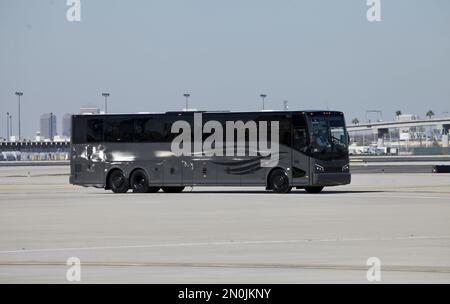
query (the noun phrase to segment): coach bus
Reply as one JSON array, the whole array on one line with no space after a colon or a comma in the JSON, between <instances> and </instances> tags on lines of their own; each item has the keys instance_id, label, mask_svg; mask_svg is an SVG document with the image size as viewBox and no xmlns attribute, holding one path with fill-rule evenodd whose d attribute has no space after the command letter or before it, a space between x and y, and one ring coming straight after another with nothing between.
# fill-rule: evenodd
<instances>
[{"instance_id":1,"label":"coach bus","mask_svg":"<svg viewBox=\"0 0 450 304\"><path fill-rule=\"evenodd\" d=\"M137 193L145 193L163 191L169 193L182 192L186 187L201 186L260 186L277 193L288 193L292 188L303 189L309 193L320 193L324 187L349 184L351 180L349 167L348 136L345 125L344 113L335 111L223 112L184 111L160 113L132 114L73 115L72 120L70 184L110 189L115 193L124 193L130 190Z\"/></svg>"}]
</instances>

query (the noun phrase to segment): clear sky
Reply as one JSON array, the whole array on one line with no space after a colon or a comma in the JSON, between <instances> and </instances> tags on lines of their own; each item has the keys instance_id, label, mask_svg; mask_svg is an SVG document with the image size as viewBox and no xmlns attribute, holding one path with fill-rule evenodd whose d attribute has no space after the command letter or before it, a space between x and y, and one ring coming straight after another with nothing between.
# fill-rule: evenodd
<instances>
[{"instance_id":1,"label":"clear sky","mask_svg":"<svg viewBox=\"0 0 450 304\"><path fill-rule=\"evenodd\" d=\"M6 112L17 114L16 90L23 91L22 106L22 133L31 137L39 128L40 113L53 111L58 117L58 132L62 131L60 119L64 113L77 112L82 105L97 105L103 107L102 91L110 92L110 112L126 112L178 110L184 107L183 92L191 92L191 107L203 110L257 110L261 108L260 93L267 93L267 108L282 109L282 100L288 100L291 109L332 109L345 111L348 121L357 116L362 122L367 109L381 109L385 120L393 119L395 110L423 115L431 108L437 115L450 110L450 0L381 0L381 22L368 22L366 18L366 0L109 0L81 0L81 22L68 22L66 18L66 0L0 0L0 133L4 136Z\"/></svg>"}]
</instances>

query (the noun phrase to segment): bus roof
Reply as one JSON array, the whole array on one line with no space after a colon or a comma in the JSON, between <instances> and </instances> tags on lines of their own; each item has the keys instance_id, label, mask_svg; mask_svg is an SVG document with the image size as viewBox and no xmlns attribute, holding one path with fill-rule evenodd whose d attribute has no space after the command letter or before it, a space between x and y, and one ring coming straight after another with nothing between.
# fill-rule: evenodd
<instances>
[{"instance_id":1,"label":"bus roof","mask_svg":"<svg viewBox=\"0 0 450 304\"><path fill-rule=\"evenodd\" d=\"M209 114L289 114L298 113L314 115L314 114L331 115L343 115L343 112L339 111L319 110L308 110L286 111L277 110L271 111L266 110L264 111L231 111L225 110L223 111L219 110L217 111L178 111L156 112L149 112L127 113L122 113L100 114L75 114L72 116L112 116L135 115L153 115L176 114L198 113Z\"/></svg>"}]
</instances>

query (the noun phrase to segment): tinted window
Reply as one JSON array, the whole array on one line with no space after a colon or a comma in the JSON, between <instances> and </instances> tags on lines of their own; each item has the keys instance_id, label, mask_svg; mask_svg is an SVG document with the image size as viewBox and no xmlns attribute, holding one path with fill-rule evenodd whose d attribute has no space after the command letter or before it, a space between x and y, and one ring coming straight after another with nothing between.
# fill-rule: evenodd
<instances>
[{"instance_id":1,"label":"tinted window","mask_svg":"<svg viewBox=\"0 0 450 304\"><path fill-rule=\"evenodd\" d=\"M260 121L267 121L266 139L269 143L271 140L271 127L273 121L278 121L279 125L279 144L290 146L291 144L291 126L290 119L285 115L264 114L258 113L235 113L233 114L216 114L208 116L208 120L212 119L217 120L222 124L224 132L224 140L226 140L226 121L242 121L246 123L250 121L255 121L257 129L256 133L258 144L260 140ZM249 135L249 131L250 130L246 129L245 134L245 142L248 147ZM236 129L234 133L235 146L236 146L237 134Z\"/></svg>"},{"instance_id":2,"label":"tinted window","mask_svg":"<svg viewBox=\"0 0 450 304\"><path fill-rule=\"evenodd\" d=\"M291 147L291 127L290 120L284 117L280 117L279 126L280 130L279 141L280 139L280 144L287 145L285 146Z\"/></svg>"},{"instance_id":3,"label":"tinted window","mask_svg":"<svg viewBox=\"0 0 450 304\"><path fill-rule=\"evenodd\" d=\"M267 140L271 142L271 130L272 122L274 121L278 121L279 125L279 143L280 145L284 145L290 147L291 145L291 120L285 115L275 115L265 114L267 115L262 115L256 118L257 122L262 121L266 121L268 122L267 129Z\"/></svg>"},{"instance_id":4,"label":"tinted window","mask_svg":"<svg viewBox=\"0 0 450 304\"><path fill-rule=\"evenodd\" d=\"M103 119L95 118L89 118L87 121L87 142L99 142L103 141Z\"/></svg>"},{"instance_id":5,"label":"tinted window","mask_svg":"<svg viewBox=\"0 0 450 304\"><path fill-rule=\"evenodd\" d=\"M147 118L135 119L134 124L134 140L138 142L159 142L163 141L164 126L160 119L151 117Z\"/></svg>"},{"instance_id":6,"label":"tinted window","mask_svg":"<svg viewBox=\"0 0 450 304\"><path fill-rule=\"evenodd\" d=\"M77 117L73 116L72 119L72 131L71 140L73 144L81 144L86 142L86 119L82 117Z\"/></svg>"},{"instance_id":7,"label":"tinted window","mask_svg":"<svg viewBox=\"0 0 450 304\"><path fill-rule=\"evenodd\" d=\"M133 120L124 118L111 118L106 121L105 126L105 142L133 142Z\"/></svg>"},{"instance_id":8,"label":"tinted window","mask_svg":"<svg viewBox=\"0 0 450 304\"><path fill-rule=\"evenodd\" d=\"M161 117L157 119L160 120L160 125L162 138L164 142L170 142L176 137L181 133L171 133L172 124L179 120L186 121L190 123L191 125L191 133L192 131L193 121L191 117L193 113L187 113L182 115L177 115L173 114L161 116Z\"/></svg>"}]
</instances>

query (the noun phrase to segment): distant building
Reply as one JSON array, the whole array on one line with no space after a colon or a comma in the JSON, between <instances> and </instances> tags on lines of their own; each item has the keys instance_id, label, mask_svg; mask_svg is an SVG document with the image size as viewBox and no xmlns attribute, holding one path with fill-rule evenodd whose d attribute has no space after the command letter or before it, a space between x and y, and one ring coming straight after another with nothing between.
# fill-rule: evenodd
<instances>
[{"instance_id":1,"label":"distant building","mask_svg":"<svg viewBox=\"0 0 450 304\"><path fill-rule=\"evenodd\" d=\"M57 133L57 128L56 121L57 119L55 114L49 113L45 113L41 115L40 122L40 135L42 139L52 139Z\"/></svg>"},{"instance_id":2,"label":"distant building","mask_svg":"<svg viewBox=\"0 0 450 304\"><path fill-rule=\"evenodd\" d=\"M407 141L413 139L416 131L416 128L412 127L408 127L406 128L399 128L399 136L400 140ZM398 116L397 117L397 121L410 121L417 120L419 116L412 114L403 114Z\"/></svg>"},{"instance_id":3,"label":"distant building","mask_svg":"<svg viewBox=\"0 0 450 304\"><path fill-rule=\"evenodd\" d=\"M80 108L80 114L100 114L100 109L97 107L84 107Z\"/></svg>"},{"instance_id":4,"label":"distant building","mask_svg":"<svg viewBox=\"0 0 450 304\"><path fill-rule=\"evenodd\" d=\"M37 142L41 142L42 140L42 139L40 131L38 131L36 132L35 141Z\"/></svg>"},{"instance_id":5,"label":"distant building","mask_svg":"<svg viewBox=\"0 0 450 304\"><path fill-rule=\"evenodd\" d=\"M70 138L71 134L71 120L72 114L66 114L63 116L62 123L62 136L68 138Z\"/></svg>"}]
</instances>

